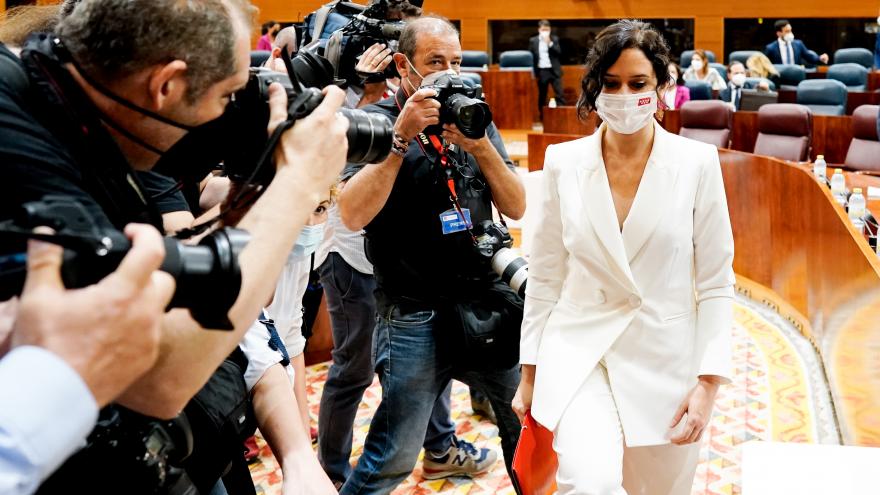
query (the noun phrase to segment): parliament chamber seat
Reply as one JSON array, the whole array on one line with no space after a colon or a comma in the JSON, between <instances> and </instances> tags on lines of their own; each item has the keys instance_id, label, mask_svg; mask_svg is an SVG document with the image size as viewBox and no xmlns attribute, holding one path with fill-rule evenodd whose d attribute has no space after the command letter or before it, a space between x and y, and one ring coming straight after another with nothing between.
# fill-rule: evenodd
<instances>
[{"instance_id":1,"label":"parliament chamber seat","mask_svg":"<svg viewBox=\"0 0 880 495\"><path fill-rule=\"evenodd\" d=\"M880 105L864 105L857 108L853 114L853 137L848 150L844 164L846 168L854 170L880 172L880 138L877 133L877 122Z\"/></svg>"},{"instance_id":2,"label":"parliament chamber seat","mask_svg":"<svg viewBox=\"0 0 880 495\"><path fill-rule=\"evenodd\" d=\"M695 50L686 50L681 53L680 58L680 65L682 69L686 69L690 67L692 58ZM706 56L711 64L717 62L714 52L710 50L705 50Z\"/></svg>"},{"instance_id":3,"label":"parliament chamber seat","mask_svg":"<svg viewBox=\"0 0 880 495\"><path fill-rule=\"evenodd\" d=\"M815 79L811 80L804 80L798 85L796 98L797 103L809 107L811 111L818 114L831 115L843 115L846 113L847 91L846 87L842 82L834 80L826 80Z\"/></svg>"},{"instance_id":4,"label":"parliament chamber seat","mask_svg":"<svg viewBox=\"0 0 880 495\"><path fill-rule=\"evenodd\" d=\"M745 65L748 59L752 56L757 54L761 54L762 52L754 50L740 50L740 51L732 51L728 57L728 65L733 62L737 61Z\"/></svg>"},{"instance_id":5,"label":"parliament chamber seat","mask_svg":"<svg viewBox=\"0 0 880 495\"><path fill-rule=\"evenodd\" d=\"M858 47L860 48L845 48L837 50L834 54L833 59L833 64L854 63L858 64L870 70L873 66L874 58L872 53L869 49Z\"/></svg>"},{"instance_id":6,"label":"parliament chamber seat","mask_svg":"<svg viewBox=\"0 0 880 495\"><path fill-rule=\"evenodd\" d=\"M249 67L259 67L263 66L270 57L272 52L265 50L253 50L250 54L250 60Z\"/></svg>"},{"instance_id":7,"label":"parliament chamber seat","mask_svg":"<svg viewBox=\"0 0 880 495\"><path fill-rule=\"evenodd\" d=\"M480 74L476 72L466 72L462 71L460 75L462 79L466 84L470 83L471 86L476 85L482 85L482 78Z\"/></svg>"},{"instance_id":8,"label":"parliament chamber seat","mask_svg":"<svg viewBox=\"0 0 880 495\"><path fill-rule=\"evenodd\" d=\"M534 60L531 52L527 50L510 50L512 51L501 52L499 60L499 68L503 71L533 71Z\"/></svg>"},{"instance_id":9,"label":"parliament chamber seat","mask_svg":"<svg viewBox=\"0 0 880 495\"><path fill-rule=\"evenodd\" d=\"M774 66L780 74L780 89L790 89L795 90L799 84L807 78L806 71L802 66L791 64L774 64Z\"/></svg>"},{"instance_id":10,"label":"parliament chamber seat","mask_svg":"<svg viewBox=\"0 0 880 495\"><path fill-rule=\"evenodd\" d=\"M714 145L719 148L728 148L730 141L730 128L733 111L730 106L720 100L711 100L707 101L688 101L680 108L681 120L681 128L678 135L692 139Z\"/></svg>"},{"instance_id":11,"label":"parliament chamber seat","mask_svg":"<svg viewBox=\"0 0 880 495\"><path fill-rule=\"evenodd\" d=\"M784 160L801 162L808 159L811 139L811 110L803 105L791 104L769 104L761 107L758 112L758 134L754 150L755 154L773 157Z\"/></svg>"},{"instance_id":12,"label":"parliament chamber seat","mask_svg":"<svg viewBox=\"0 0 880 495\"><path fill-rule=\"evenodd\" d=\"M726 82L728 82L727 69L727 68L724 64L718 63L712 63L711 62L710 67L716 69L717 72L721 75L722 79Z\"/></svg>"},{"instance_id":13,"label":"parliament chamber seat","mask_svg":"<svg viewBox=\"0 0 880 495\"><path fill-rule=\"evenodd\" d=\"M868 75L868 69L856 63L842 63L836 64L829 67L826 74L826 78L830 80L836 80L842 82L846 87L848 91L864 91L867 85Z\"/></svg>"},{"instance_id":14,"label":"parliament chamber seat","mask_svg":"<svg viewBox=\"0 0 880 495\"><path fill-rule=\"evenodd\" d=\"M489 68L489 61L490 61L488 53L484 51L474 50L463 50L462 53L461 70L464 72L486 72Z\"/></svg>"},{"instance_id":15,"label":"parliament chamber seat","mask_svg":"<svg viewBox=\"0 0 880 495\"><path fill-rule=\"evenodd\" d=\"M775 83L769 79L757 77L747 77L746 80L747 88L750 85L754 85L755 88L759 82L766 82L769 88L769 91L776 91L777 87Z\"/></svg>"},{"instance_id":16,"label":"parliament chamber seat","mask_svg":"<svg viewBox=\"0 0 880 495\"><path fill-rule=\"evenodd\" d=\"M713 98L712 86L708 82L693 80L684 82L686 86L690 91L690 98L692 101L697 100L712 100Z\"/></svg>"}]
</instances>

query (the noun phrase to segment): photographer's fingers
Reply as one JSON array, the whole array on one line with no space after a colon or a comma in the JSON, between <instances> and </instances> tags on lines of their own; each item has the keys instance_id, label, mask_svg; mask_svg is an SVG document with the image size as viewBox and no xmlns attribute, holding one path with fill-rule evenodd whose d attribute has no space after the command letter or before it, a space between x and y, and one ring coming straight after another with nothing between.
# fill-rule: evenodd
<instances>
[{"instance_id":1,"label":"photographer's fingers","mask_svg":"<svg viewBox=\"0 0 880 495\"><path fill-rule=\"evenodd\" d=\"M288 105L286 92L281 84L277 83L272 83L269 87L269 101L270 115L268 127L268 131L271 135L275 128L287 119L288 115Z\"/></svg>"},{"instance_id":2,"label":"photographer's fingers","mask_svg":"<svg viewBox=\"0 0 880 495\"><path fill-rule=\"evenodd\" d=\"M131 248L115 271L106 279L112 286L113 290L118 291L122 297L133 295L137 293L150 283L153 274L161 265L165 257L165 250L162 236L154 227L143 224L128 224L125 229L125 234L130 239L132 244Z\"/></svg>"},{"instance_id":3,"label":"photographer's fingers","mask_svg":"<svg viewBox=\"0 0 880 495\"><path fill-rule=\"evenodd\" d=\"M410 97L409 101L415 103L429 99L432 99L438 95L435 89L429 88L422 88L417 91ZM440 108L440 101L432 100L436 102L436 107Z\"/></svg>"},{"instance_id":4,"label":"photographer's fingers","mask_svg":"<svg viewBox=\"0 0 880 495\"><path fill-rule=\"evenodd\" d=\"M336 86L328 86L323 91L325 96L322 102L312 113L308 118L323 119L328 119L334 116L341 107L345 99L345 92Z\"/></svg>"},{"instance_id":5,"label":"photographer's fingers","mask_svg":"<svg viewBox=\"0 0 880 495\"><path fill-rule=\"evenodd\" d=\"M27 276L23 290L23 294L42 286L49 286L57 288L63 288L63 284L60 271L63 258L63 247L50 243L31 239L28 243L27 260ZM38 227L34 232L45 234L53 234L52 230L45 227Z\"/></svg>"}]
</instances>

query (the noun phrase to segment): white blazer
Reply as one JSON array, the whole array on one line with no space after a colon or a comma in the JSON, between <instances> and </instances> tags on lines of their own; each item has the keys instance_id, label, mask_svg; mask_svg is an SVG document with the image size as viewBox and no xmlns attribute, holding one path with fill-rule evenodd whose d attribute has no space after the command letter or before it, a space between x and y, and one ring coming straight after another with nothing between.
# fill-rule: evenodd
<instances>
[{"instance_id":1,"label":"white blazer","mask_svg":"<svg viewBox=\"0 0 880 495\"><path fill-rule=\"evenodd\" d=\"M655 141L636 196L621 234L602 157L601 140L605 124L592 136L548 147L544 164L544 199L530 259L521 342L521 363L537 365L532 410L534 419L554 431L563 413L590 372L603 358L628 447L669 444L669 422L700 374L730 378L732 307L734 290L733 241L717 148L666 132L659 124L655 124Z\"/></svg>"}]
</instances>

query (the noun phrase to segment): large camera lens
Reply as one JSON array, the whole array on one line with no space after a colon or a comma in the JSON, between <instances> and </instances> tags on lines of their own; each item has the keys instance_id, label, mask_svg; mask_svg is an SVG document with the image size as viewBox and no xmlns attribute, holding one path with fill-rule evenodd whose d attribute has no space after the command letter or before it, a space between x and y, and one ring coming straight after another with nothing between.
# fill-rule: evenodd
<instances>
[{"instance_id":1,"label":"large camera lens","mask_svg":"<svg viewBox=\"0 0 880 495\"><path fill-rule=\"evenodd\" d=\"M484 136L486 129L492 121L492 114L487 103L480 100L470 98L461 94L454 94L449 97L447 104L450 112L457 126L466 137L473 138L480 138Z\"/></svg>"},{"instance_id":2,"label":"large camera lens","mask_svg":"<svg viewBox=\"0 0 880 495\"><path fill-rule=\"evenodd\" d=\"M389 119L382 114L370 113L355 109L341 109L340 113L349 120L349 127L347 132L348 148L347 162L358 164L378 163L384 160L390 152L393 140L393 126Z\"/></svg>"}]
</instances>

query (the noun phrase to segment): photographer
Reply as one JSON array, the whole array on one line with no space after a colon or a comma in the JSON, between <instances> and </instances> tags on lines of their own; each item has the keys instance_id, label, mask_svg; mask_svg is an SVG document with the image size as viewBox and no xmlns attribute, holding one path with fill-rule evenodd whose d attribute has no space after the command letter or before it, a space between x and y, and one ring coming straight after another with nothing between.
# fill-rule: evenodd
<instances>
[{"instance_id":1,"label":"photographer","mask_svg":"<svg viewBox=\"0 0 880 495\"><path fill-rule=\"evenodd\" d=\"M189 130L220 116L233 93L244 86L248 77L248 47L253 9L246 0L230 0L220 3L192 2L183 3L167 0L83 0L58 27L60 43L50 36L32 38L24 47L21 58L31 86L23 93L0 80L0 168L4 173L0 217L9 218L20 204L53 194L72 198L83 204L96 222L105 227L118 229L132 221L147 221L161 228L161 218L131 170L147 170ZM274 179L238 226L250 232L251 240L239 258L243 282L228 316L236 330L229 332L206 332L185 310L172 310L162 320L162 344L157 364L123 393L118 402L140 413L160 418L174 418L239 341L273 291L275 280L303 224L337 176L346 156L346 119L336 114L344 96L340 90L330 87L322 104L285 134L273 155L277 168ZM287 117L286 93L277 84L270 87L271 130Z\"/></svg>"},{"instance_id":2,"label":"photographer","mask_svg":"<svg viewBox=\"0 0 880 495\"><path fill-rule=\"evenodd\" d=\"M0 408L0 493L28 494L82 444L98 417L98 409L113 400L154 363L158 353L161 317L174 289L173 278L157 270L165 253L157 230L145 225L130 225L125 230L134 245L117 270L97 284L83 289L65 290L60 277L62 250L59 246L32 240L27 251L28 275L20 300L14 299L4 302L0 337L0 401L6 407Z\"/></svg>"},{"instance_id":3,"label":"photographer","mask_svg":"<svg viewBox=\"0 0 880 495\"><path fill-rule=\"evenodd\" d=\"M421 86L450 71L457 74L462 56L457 30L446 20L429 17L411 21L404 29L394 61L403 81L397 95L365 110L383 113L395 120L395 153L382 163L346 169L339 207L345 226L354 231L366 228L367 252L375 270L379 318L374 336L376 359L375 367L383 386L383 399L371 424L364 451L353 474L341 489L341 494L389 493L410 473L416 461L435 401L453 376L486 393L496 411L505 459L509 467L520 427L510 405L520 374L517 365L472 371L477 363L457 363L448 347L456 330L447 308L457 303L482 300L491 291L509 291L493 273L488 261L475 253L472 234L463 227L465 220L450 226L445 218L451 212L450 189L455 189L461 208L475 225L492 218L492 201L502 214L519 219L525 209L525 193L496 129L491 124L481 138L466 138L455 125L445 125L435 140L445 142L436 149L422 131L440 123L441 106L436 89ZM426 452L423 473L428 478L483 472L491 467L495 455L488 449L478 449L450 433L443 450ZM518 324L508 330L517 332Z\"/></svg>"}]
</instances>

